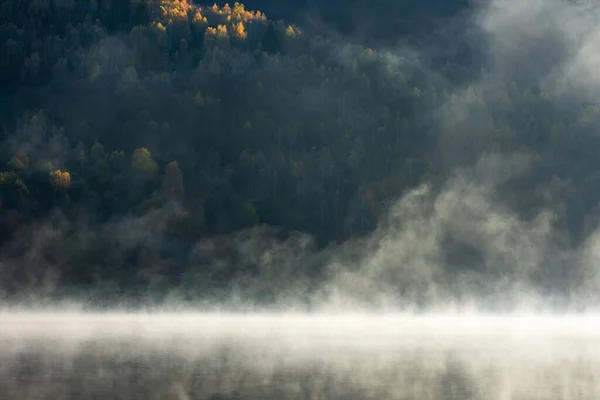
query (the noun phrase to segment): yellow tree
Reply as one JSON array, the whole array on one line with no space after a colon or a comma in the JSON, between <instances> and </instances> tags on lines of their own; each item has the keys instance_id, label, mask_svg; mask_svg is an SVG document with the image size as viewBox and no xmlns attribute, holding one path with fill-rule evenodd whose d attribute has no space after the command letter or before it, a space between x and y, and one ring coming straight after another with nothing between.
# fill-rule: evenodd
<instances>
[{"instance_id":1,"label":"yellow tree","mask_svg":"<svg viewBox=\"0 0 600 400\"><path fill-rule=\"evenodd\" d=\"M208 25L208 22L206 17L202 15L200 11L196 11L192 19L192 25L197 29L195 30L200 31Z\"/></svg>"},{"instance_id":2,"label":"yellow tree","mask_svg":"<svg viewBox=\"0 0 600 400\"><path fill-rule=\"evenodd\" d=\"M289 24L286 30L285 35L285 36L289 38L295 38L297 37L296 32L292 26L290 25Z\"/></svg>"},{"instance_id":3,"label":"yellow tree","mask_svg":"<svg viewBox=\"0 0 600 400\"><path fill-rule=\"evenodd\" d=\"M69 172L63 171L58 169L50 173L52 183L55 189L65 189L71 187L71 177Z\"/></svg>"},{"instance_id":4,"label":"yellow tree","mask_svg":"<svg viewBox=\"0 0 600 400\"><path fill-rule=\"evenodd\" d=\"M233 25L233 34L236 39L242 40L246 39L247 35L244 24L240 20L240 22L236 24L235 22Z\"/></svg>"},{"instance_id":5,"label":"yellow tree","mask_svg":"<svg viewBox=\"0 0 600 400\"><path fill-rule=\"evenodd\" d=\"M152 160L150 151L146 148L142 147L135 150L132 157L132 166L135 171L141 172L149 176L153 176L158 170L158 166L156 162Z\"/></svg>"},{"instance_id":6,"label":"yellow tree","mask_svg":"<svg viewBox=\"0 0 600 400\"><path fill-rule=\"evenodd\" d=\"M227 28L225 25L218 25L217 28L217 38L222 39L224 40L229 39Z\"/></svg>"}]
</instances>

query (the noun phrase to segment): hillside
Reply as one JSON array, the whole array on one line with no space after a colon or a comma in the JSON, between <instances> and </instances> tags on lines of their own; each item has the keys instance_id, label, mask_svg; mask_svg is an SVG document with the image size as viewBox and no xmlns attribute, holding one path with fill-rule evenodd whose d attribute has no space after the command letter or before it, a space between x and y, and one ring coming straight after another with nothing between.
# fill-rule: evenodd
<instances>
[{"instance_id":1,"label":"hillside","mask_svg":"<svg viewBox=\"0 0 600 400\"><path fill-rule=\"evenodd\" d=\"M459 64L461 58L440 60L423 51L400 51L366 46L279 20L239 4L206 6L178 0L43 0L29 1L5 0L0 7L0 118L3 127L0 148L0 239L3 249L0 287L7 298L29 291L47 293L78 287L154 288L157 292L180 283L182 274L196 264L197 243L210 243L215 249L203 270L206 294L237 277L258 274L253 262L236 262L238 233L254 227L270 227L263 235L290 238L300 232L314 238L317 249L371 233L397 198L426 182L439 191L458 166L471 165L488 152L533 151L541 160L532 174L502 184L515 193L505 200L523 219L550 202L542 190L531 191L559 177L584 190L595 166L584 164L598 140L588 132L597 124L598 108L584 98L566 99L549 93L528 78L528 70L507 71L492 89L476 84L495 73L481 53L482 64ZM568 205L561 223L576 237L584 235L584 215L597 201L596 193L571 196L563 192ZM376 19L382 10L371 13L358 3L346 11L354 16ZM325 269L317 264L307 274L318 280ZM452 14L440 6L436 19ZM407 16L421 14L423 10L404 9ZM216 267L215 259L228 259L224 268ZM402 34L408 40L413 32L408 28Z\"/></svg>"}]
</instances>

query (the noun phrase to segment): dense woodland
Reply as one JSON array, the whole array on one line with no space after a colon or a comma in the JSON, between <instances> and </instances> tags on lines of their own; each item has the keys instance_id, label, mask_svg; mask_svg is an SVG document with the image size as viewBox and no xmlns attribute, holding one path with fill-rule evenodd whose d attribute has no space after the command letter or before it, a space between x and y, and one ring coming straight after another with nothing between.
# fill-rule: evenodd
<instances>
[{"instance_id":1,"label":"dense woodland","mask_svg":"<svg viewBox=\"0 0 600 400\"><path fill-rule=\"evenodd\" d=\"M202 260L191 262L198 242L210 239L221 253L230 251L230 235L256 226L273 226L283 239L297 231L311 235L317 249L371 232L393 200L425 181L441 187L455 166L474 162L483 151L533 151L541 157L536 174L514 185L516 191L556 177L567 180L580 195L567 198L565 223L575 239L585 231L585 215L599 199L592 189L597 138L590 134L597 126L600 108L584 98L564 99L553 98L529 80L527 68L506 77L494 89L467 86L469 79L486 77L485 57L471 58L460 52L434 61L417 51L401 54L342 37L360 22L356 9L370 19L383 18L374 39L381 37L387 28L396 41L411 39L412 26L426 10L399 2L403 18L385 20L386 8L369 14L367 7L356 1L350 11L337 2L317 8L326 20L333 20L340 31L303 30L298 12L281 9L282 2L252 2L288 20L272 20L261 11L250 11L242 3L206 5L184 0L3 0L0 5L0 244L0 295L10 297L25 291L67 291L104 284L117 290L180 285L183 269L202 268ZM230 265L207 272L206 288L220 285L241 272ZM437 19L460 10L461 2L431 2ZM513 205L525 218L541 199L530 197L524 202L516 196ZM470 110L449 123L447 117L464 109ZM239 267L251 276L252 266Z\"/></svg>"}]
</instances>

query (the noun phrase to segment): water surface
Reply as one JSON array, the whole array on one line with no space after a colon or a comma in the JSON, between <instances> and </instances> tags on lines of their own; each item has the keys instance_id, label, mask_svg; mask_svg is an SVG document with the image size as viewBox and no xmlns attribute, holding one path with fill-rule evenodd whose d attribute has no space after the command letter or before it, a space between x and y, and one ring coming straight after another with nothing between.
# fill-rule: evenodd
<instances>
[{"instance_id":1,"label":"water surface","mask_svg":"<svg viewBox=\"0 0 600 400\"><path fill-rule=\"evenodd\" d=\"M310 315L288 314L116 314L18 313L2 312L0 316L0 398L4 400L49 399L392 399L421 400L471 399L492 400L567 400L600 398L600 318L593 316L567 316L557 317L525 316L495 317L486 316Z\"/></svg>"}]
</instances>

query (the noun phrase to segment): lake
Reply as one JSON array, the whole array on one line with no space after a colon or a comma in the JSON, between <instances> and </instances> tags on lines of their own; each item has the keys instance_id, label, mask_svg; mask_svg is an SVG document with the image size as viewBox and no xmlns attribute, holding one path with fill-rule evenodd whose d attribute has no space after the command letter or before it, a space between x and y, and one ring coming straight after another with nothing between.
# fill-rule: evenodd
<instances>
[{"instance_id":1,"label":"lake","mask_svg":"<svg viewBox=\"0 0 600 400\"><path fill-rule=\"evenodd\" d=\"M377 315L229 314L212 313L148 314L21 313L0 311L0 400L60 399L292 399L521 400L598 399L600 395L600 317L590 316Z\"/></svg>"}]
</instances>

